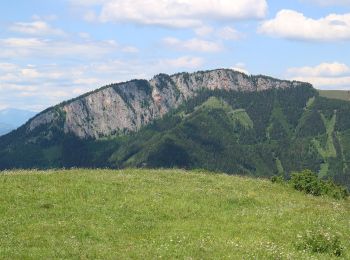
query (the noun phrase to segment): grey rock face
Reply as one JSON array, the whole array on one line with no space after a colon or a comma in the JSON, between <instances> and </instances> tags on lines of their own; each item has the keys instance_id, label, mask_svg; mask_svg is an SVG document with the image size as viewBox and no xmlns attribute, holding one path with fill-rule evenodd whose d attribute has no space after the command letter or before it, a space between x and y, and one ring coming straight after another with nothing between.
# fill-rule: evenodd
<instances>
[{"instance_id":1,"label":"grey rock face","mask_svg":"<svg viewBox=\"0 0 350 260\"><path fill-rule=\"evenodd\" d=\"M59 106L58 109L65 113L64 126L64 132L73 134L81 138L98 138L115 134L136 131L153 120L161 117L188 99L195 96L198 91L202 89L208 89L212 90L216 89L246 91L259 91L276 88L283 88L296 87L304 83L298 82L283 81L263 76L248 76L242 73L231 70L220 69L211 71L192 73L193 74L183 73L177 74L170 76L163 74L158 75L149 81L143 80L136 80L124 83L108 86L96 91ZM32 131L38 127L45 124L50 124L56 120L59 120L58 114L50 110L34 118L29 124L28 130Z\"/></svg>"},{"instance_id":2,"label":"grey rock face","mask_svg":"<svg viewBox=\"0 0 350 260\"><path fill-rule=\"evenodd\" d=\"M46 113L40 114L31 121L29 123L28 130L31 131L42 125L50 124L51 123L56 120L58 120L58 114L53 111L47 111Z\"/></svg>"}]
</instances>

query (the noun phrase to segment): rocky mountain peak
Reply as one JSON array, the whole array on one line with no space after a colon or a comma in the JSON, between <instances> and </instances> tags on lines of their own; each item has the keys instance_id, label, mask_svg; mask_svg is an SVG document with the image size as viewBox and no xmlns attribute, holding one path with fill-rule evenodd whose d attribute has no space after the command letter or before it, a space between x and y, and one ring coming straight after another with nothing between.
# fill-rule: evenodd
<instances>
[{"instance_id":1,"label":"rocky mountain peak","mask_svg":"<svg viewBox=\"0 0 350 260\"><path fill-rule=\"evenodd\" d=\"M81 138L92 138L96 139L105 136L136 131L142 127L157 118L161 117L188 99L195 96L198 91L202 89L208 89L212 90L217 89L243 91L261 91L269 89L296 87L305 83L285 81L263 76L249 76L240 72L227 69L219 69L210 71L203 71L192 73L180 73L172 75L162 74L157 75L149 81L145 80L135 80L124 83L114 84L102 88L47 110L31 120L27 126L27 131L33 131L42 125L55 124L66 133L71 133Z\"/></svg>"}]
</instances>

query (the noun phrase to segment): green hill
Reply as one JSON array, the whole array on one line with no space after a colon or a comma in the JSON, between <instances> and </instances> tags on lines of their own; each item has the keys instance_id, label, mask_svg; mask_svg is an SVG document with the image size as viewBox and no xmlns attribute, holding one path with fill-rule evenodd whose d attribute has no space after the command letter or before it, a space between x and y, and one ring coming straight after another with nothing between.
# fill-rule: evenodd
<instances>
[{"instance_id":1,"label":"green hill","mask_svg":"<svg viewBox=\"0 0 350 260\"><path fill-rule=\"evenodd\" d=\"M341 100L350 101L350 91L346 90L318 90L318 93L319 91L321 97L324 97L333 99L337 99Z\"/></svg>"},{"instance_id":2,"label":"green hill","mask_svg":"<svg viewBox=\"0 0 350 260\"><path fill-rule=\"evenodd\" d=\"M350 101L350 92L346 90L319 90L320 96L332 99L337 99L341 100Z\"/></svg>"},{"instance_id":3,"label":"green hill","mask_svg":"<svg viewBox=\"0 0 350 260\"><path fill-rule=\"evenodd\" d=\"M348 200L335 200L325 197L315 197L306 195L281 184L274 184L269 181L202 172L191 172L180 170L76 170L65 171L17 171L0 173L0 258L5 259L131 259L179 258L198 259L324 259L337 258L335 252L341 253L340 258L350 259L350 205Z\"/></svg>"}]
</instances>

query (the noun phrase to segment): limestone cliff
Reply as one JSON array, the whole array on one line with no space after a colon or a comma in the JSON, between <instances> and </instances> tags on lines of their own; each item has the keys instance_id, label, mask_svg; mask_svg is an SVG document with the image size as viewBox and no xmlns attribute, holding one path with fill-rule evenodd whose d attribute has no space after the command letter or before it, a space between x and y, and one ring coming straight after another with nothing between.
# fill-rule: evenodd
<instances>
[{"instance_id":1,"label":"limestone cliff","mask_svg":"<svg viewBox=\"0 0 350 260\"><path fill-rule=\"evenodd\" d=\"M45 111L30 121L27 126L27 131L31 132L41 126L54 123L59 121L64 123L59 125L65 133L71 133L81 138L98 138L111 135L136 131L153 120L163 116L170 110L178 107L181 103L190 98L195 96L198 91L202 89L218 89L244 91L259 91L276 88L286 88L300 86L301 82L279 80L264 76L248 76L242 73L231 70L219 69L219 70L191 73L181 73L170 76L165 74L158 75L149 81L143 80L135 80L124 83L110 85L67 102Z\"/></svg>"}]
</instances>

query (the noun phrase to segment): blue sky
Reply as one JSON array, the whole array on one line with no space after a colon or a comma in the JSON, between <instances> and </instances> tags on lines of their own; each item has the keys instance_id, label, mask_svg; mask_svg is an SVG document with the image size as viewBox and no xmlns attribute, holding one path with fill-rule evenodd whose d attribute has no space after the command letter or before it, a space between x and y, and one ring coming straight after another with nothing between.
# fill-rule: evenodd
<instances>
[{"instance_id":1,"label":"blue sky","mask_svg":"<svg viewBox=\"0 0 350 260\"><path fill-rule=\"evenodd\" d=\"M252 74L264 74L280 78L301 80L311 82L316 88L327 89L350 89L350 0L157 0L17 0L15 1L1 1L0 8L0 109L12 107L38 111L106 84L138 78L149 78L158 73L171 73L221 68L232 68Z\"/></svg>"}]
</instances>

